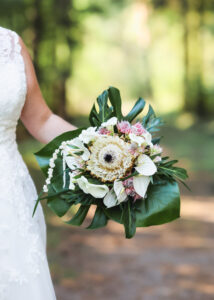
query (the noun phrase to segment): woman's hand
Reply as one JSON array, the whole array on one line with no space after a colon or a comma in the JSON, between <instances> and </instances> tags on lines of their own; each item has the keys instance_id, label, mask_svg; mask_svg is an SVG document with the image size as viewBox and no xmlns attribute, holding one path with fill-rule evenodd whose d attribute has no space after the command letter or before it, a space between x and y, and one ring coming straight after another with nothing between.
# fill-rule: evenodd
<instances>
[{"instance_id":1,"label":"woman's hand","mask_svg":"<svg viewBox=\"0 0 214 300\"><path fill-rule=\"evenodd\" d=\"M27 82L27 92L26 99L21 115L21 120L26 128L31 134L34 137L39 141L46 144L54 138L64 132L69 131L76 129L76 127L72 125L60 117L53 113L47 105L42 95L31 58L27 49L27 48L21 38L19 38L20 44L22 48L22 53L25 65L26 78Z\"/></svg>"}]
</instances>

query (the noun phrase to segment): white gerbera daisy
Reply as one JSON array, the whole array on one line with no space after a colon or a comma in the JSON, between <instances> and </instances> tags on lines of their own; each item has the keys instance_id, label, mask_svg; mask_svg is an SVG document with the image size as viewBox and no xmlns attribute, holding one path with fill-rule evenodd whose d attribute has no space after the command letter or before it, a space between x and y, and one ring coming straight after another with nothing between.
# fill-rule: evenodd
<instances>
[{"instance_id":1,"label":"white gerbera daisy","mask_svg":"<svg viewBox=\"0 0 214 300\"><path fill-rule=\"evenodd\" d=\"M98 178L103 182L107 182L108 181L112 182L117 179L121 178L132 168L134 159L133 155L129 152L130 144L125 142L117 136L113 137L111 136L105 136L97 139L94 143L90 148L91 154L90 158L87 162L87 168L91 173L93 175Z\"/></svg>"}]
</instances>

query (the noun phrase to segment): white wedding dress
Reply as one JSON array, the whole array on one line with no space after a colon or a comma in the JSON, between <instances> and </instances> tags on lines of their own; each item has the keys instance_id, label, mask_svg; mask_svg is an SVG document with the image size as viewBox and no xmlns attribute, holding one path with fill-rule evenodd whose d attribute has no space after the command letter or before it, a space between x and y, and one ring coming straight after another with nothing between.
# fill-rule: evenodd
<instances>
[{"instance_id":1,"label":"white wedding dress","mask_svg":"<svg viewBox=\"0 0 214 300\"><path fill-rule=\"evenodd\" d=\"M37 196L36 190L27 168L17 148L16 137L16 126L25 102L26 92L27 87L26 82L24 61L21 52L21 47L19 43L18 35L13 31L0 27L0 300L54 300L56 299L49 270L46 254L46 227L41 204L38 209L33 219L32 214Z\"/></svg>"}]
</instances>

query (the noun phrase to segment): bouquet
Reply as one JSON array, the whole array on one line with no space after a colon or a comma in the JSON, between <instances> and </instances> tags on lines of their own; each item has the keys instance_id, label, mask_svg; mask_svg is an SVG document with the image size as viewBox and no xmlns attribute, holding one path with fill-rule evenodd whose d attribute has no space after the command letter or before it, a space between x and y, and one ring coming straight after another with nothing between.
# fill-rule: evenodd
<instances>
[{"instance_id":1,"label":"bouquet","mask_svg":"<svg viewBox=\"0 0 214 300\"><path fill-rule=\"evenodd\" d=\"M110 219L124 225L126 239L135 236L136 228L162 224L172 221L180 216L180 197L178 181L181 181L185 186L184 180L188 177L185 169L173 166L178 160L170 160L162 155L162 149L160 145L160 137L154 135L159 131L159 126L163 124L162 120L156 116L150 104L147 114L142 119L133 123L134 119L142 112L146 104L143 99L139 98L132 109L127 115L123 116L121 108L122 103L119 90L112 86L97 97L97 104L93 106L89 116L89 120L91 127L79 129L64 133L53 140L37 153L35 155L40 166L46 177L46 182L36 202L34 213L40 200L47 199L47 204L57 216L62 217L74 206L78 205L78 210L66 224L80 226L83 222L91 205L95 205L96 209L92 220L87 229L95 229L105 226Z\"/></svg>"}]
</instances>

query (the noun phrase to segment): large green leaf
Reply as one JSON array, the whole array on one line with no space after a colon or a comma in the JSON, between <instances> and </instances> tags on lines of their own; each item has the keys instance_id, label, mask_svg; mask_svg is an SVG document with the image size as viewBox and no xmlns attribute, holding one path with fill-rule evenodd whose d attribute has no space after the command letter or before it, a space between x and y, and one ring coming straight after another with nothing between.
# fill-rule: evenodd
<instances>
[{"instance_id":1,"label":"large green leaf","mask_svg":"<svg viewBox=\"0 0 214 300\"><path fill-rule=\"evenodd\" d=\"M76 214L72 217L72 219L64 223L66 223L70 225L80 226L83 222L87 214L90 207L89 205L81 205L78 210Z\"/></svg>"},{"instance_id":2,"label":"large green leaf","mask_svg":"<svg viewBox=\"0 0 214 300\"><path fill-rule=\"evenodd\" d=\"M159 127L163 125L163 122L161 118L157 118L153 109L151 105L149 105L149 108L147 114L143 117L142 122L142 124L150 133L159 131Z\"/></svg>"},{"instance_id":3,"label":"large green leaf","mask_svg":"<svg viewBox=\"0 0 214 300\"><path fill-rule=\"evenodd\" d=\"M130 122L131 122L142 112L144 108L146 103L144 99L140 98L139 98L132 109L127 115L124 119Z\"/></svg>"},{"instance_id":4,"label":"large green leaf","mask_svg":"<svg viewBox=\"0 0 214 300\"><path fill-rule=\"evenodd\" d=\"M72 131L66 132L60 135L54 139L46 145L39 151L35 153L34 154L36 158L39 165L46 176L47 176L47 173L49 165L49 161L52 156L54 151L58 148L63 141L66 141L74 138L78 136L80 136L79 135L83 129L84 128L82 128Z\"/></svg>"},{"instance_id":5,"label":"large green leaf","mask_svg":"<svg viewBox=\"0 0 214 300\"><path fill-rule=\"evenodd\" d=\"M91 125L91 126L95 127L100 125L100 122L98 117L98 113L95 106L95 103L92 107L91 111L89 115L89 121Z\"/></svg>"},{"instance_id":6,"label":"large green leaf","mask_svg":"<svg viewBox=\"0 0 214 300\"><path fill-rule=\"evenodd\" d=\"M123 224L122 215L122 208L118 205L116 206L115 206L111 208L107 208L105 209L105 213L109 219L111 219L121 224Z\"/></svg>"},{"instance_id":7,"label":"large green leaf","mask_svg":"<svg viewBox=\"0 0 214 300\"><path fill-rule=\"evenodd\" d=\"M69 210L70 206L64 199L61 199L59 195L52 198L47 201L47 204L56 215L60 217L64 216L67 212Z\"/></svg>"},{"instance_id":8,"label":"large green leaf","mask_svg":"<svg viewBox=\"0 0 214 300\"><path fill-rule=\"evenodd\" d=\"M119 119L117 120L122 120L123 118L121 107L122 103L121 99L120 92L117 88L113 87L111 87L108 89L109 99L114 109L114 116L115 116Z\"/></svg>"},{"instance_id":9,"label":"large green leaf","mask_svg":"<svg viewBox=\"0 0 214 300\"><path fill-rule=\"evenodd\" d=\"M108 218L104 212L102 207L99 207L97 206L94 217L93 218L91 224L86 228L89 229L94 229L106 226L107 222L108 222Z\"/></svg>"},{"instance_id":10,"label":"large green leaf","mask_svg":"<svg viewBox=\"0 0 214 300\"><path fill-rule=\"evenodd\" d=\"M153 119L156 117L155 113L151 105L149 105L149 108L147 114L143 117L142 121L142 125L146 128L148 123Z\"/></svg>"},{"instance_id":11,"label":"large green leaf","mask_svg":"<svg viewBox=\"0 0 214 300\"><path fill-rule=\"evenodd\" d=\"M160 184L150 185L148 191L148 197L144 200L137 200L135 204L136 222L136 227L144 227L152 225L157 225L169 222L179 217L180 215L180 197L179 188L177 182L173 181L174 182L165 181L167 182L160 181ZM124 224L123 211L120 206L116 206L111 208L105 209L105 212L108 217L109 218L121 224Z\"/></svg>"},{"instance_id":12,"label":"large green leaf","mask_svg":"<svg viewBox=\"0 0 214 300\"><path fill-rule=\"evenodd\" d=\"M99 107L99 111L98 112L94 104L93 106L90 113L89 118L90 124L93 126L97 126L99 127L102 123L106 121L112 116L113 109L112 105L111 108L108 104L108 92L106 89L102 94L98 96L97 101Z\"/></svg>"},{"instance_id":13,"label":"large green leaf","mask_svg":"<svg viewBox=\"0 0 214 300\"><path fill-rule=\"evenodd\" d=\"M130 201L128 201L124 203L124 205L122 215L122 219L124 226L125 230L125 234L126 238L131 238L135 235L136 231L136 217L134 211L131 210L130 205L131 207Z\"/></svg>"},{"instance_id":14,"label":"large green leaf","mask_svg":"<svg viewBox=\"0 0 214 300\"><path fill-rule=\"evenodd\" d=\"M180 214L180 197L179 188L177 182L173 181L174 182L167 182L160 184L150 185L147 198L145 200L136 202L136 223L137 227L142 227L154 225L158 225L166 223L171 221L177 218L179 218Z\"/></svg>"}]
</instances>

